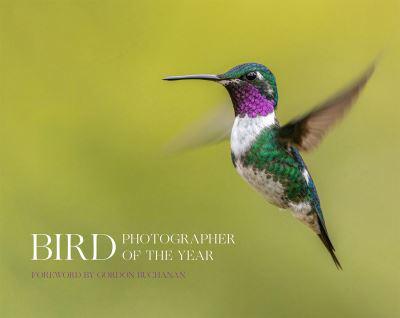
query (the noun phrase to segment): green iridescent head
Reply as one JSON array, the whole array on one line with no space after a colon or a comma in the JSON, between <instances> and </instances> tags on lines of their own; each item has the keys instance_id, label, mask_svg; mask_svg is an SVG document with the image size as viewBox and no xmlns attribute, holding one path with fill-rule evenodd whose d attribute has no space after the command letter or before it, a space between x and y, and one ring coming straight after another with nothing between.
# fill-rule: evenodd
<instances>
[{"instance_id":1,"label":"green iridescent head","mask_svg":"<svg viewBox=\"0 0 400 318\"><path fill-rule=\"evenodd\" d=\"M266 98L274 101L274 107L276 107L278 102L278 94L276 82L275 77L269 69L263 65L258 63L247 63L236 66L225 73L217 76L222 79L222 84L224 80L228 82L225 85L232 81L237 80L248 83L258 88L258 89Z\"/></svg>"}]
</instances>

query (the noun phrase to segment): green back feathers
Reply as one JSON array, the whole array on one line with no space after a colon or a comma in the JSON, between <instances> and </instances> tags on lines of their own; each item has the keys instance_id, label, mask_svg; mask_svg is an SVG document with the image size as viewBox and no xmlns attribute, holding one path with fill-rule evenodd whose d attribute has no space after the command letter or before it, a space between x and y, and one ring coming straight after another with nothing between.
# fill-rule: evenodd
<instances>
[{"instance_id":1,"label":"green back feathers","mask_svg":"<svg viewBox=\"0 0 400 318\"><path fill-rule=\"evenodd\" d=\"M274 181L278 181L285 187L285 199L290 201L297 202L303 201L306 199L312 199L306 182L302 173L303 167L293 155L282 145L278 142L277 137L278 130L275 128L267 128L259 135L252 146L245 155L243 159L243 164L246 166L252 166L271 175Z\"/></svg>"}]
</instances>

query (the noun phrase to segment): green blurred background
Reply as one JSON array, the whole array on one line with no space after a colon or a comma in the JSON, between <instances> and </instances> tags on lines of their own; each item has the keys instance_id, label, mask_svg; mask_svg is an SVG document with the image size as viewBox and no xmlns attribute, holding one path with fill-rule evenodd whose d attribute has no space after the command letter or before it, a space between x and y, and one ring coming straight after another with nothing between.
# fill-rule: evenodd
<instances>
[{"instance_id":1,"label":"green blurred background","mask_svg":"<svg viewBox=\"0 0 400 318\"><path fill-rule=\"evenodd\" d=\"M0 128L1 290L0 317L210 317L400 317L399 181L399 115L400 81L399 2L362 0L244 1L15 1L0 0ZM223 87L204 82L167 83L160 80L163 76L199 72L220 73L239 63L256 61L267 65L276 74L280 96L279 113L281 123L308 109L352 80L383 50L379 67L352 112L314 153L305 157L317 185L331 236L345 271L338 272L317 238L289 215L268 204L238 177L231 164L228 142L174 156L163 156L162 147L189 124L229 98ZM206 263L172 262L168 263L126 262L117 257L107 262L32 262L31 233L107 233L115 235L128 232L227 232L236 234L237 246L215 249L215 261ZM98 271L181 270L187 272L187 279L180 280L31 280L31 271Z\"/></svg>"}]
</instances>

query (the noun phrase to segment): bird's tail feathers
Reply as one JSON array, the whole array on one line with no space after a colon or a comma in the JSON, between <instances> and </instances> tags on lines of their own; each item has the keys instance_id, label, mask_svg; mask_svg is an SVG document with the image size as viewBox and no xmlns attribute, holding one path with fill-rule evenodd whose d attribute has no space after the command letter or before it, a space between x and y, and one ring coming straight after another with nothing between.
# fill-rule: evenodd
<instances>
[{"instance_id":1,"label":"bird's tail feathers","mask_svg":"<svg viewBox=\"0 0 400 318\"><path fill-rule=\"evenodd\" d=\"M318 235L320 239L330 254L335 264L338 269L342 270L342 266L341 266L340 262L335 254L335 249L328 235L327 231L325 227L319 219L318 219L320 230L321 233L319 234Z\"/></svg>"}]
</instances>

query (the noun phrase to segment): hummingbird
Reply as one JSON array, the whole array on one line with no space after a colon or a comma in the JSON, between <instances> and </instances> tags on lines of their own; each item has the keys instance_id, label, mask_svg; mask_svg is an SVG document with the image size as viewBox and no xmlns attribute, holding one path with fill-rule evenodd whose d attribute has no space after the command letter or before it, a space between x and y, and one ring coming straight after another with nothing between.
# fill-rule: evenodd
<instances>
[{"instance_id":1,"label":"hummingbird","mask_svg":"<svg viewBox=\"0 0 400 318\"><path fill-rule=\"evenodd\" d=\"M267 201L280 208L290 210L293 216L312 230L320 239L329 253L334 263L338 269L343 269L335 253L335 249L329 236L315 184L307 167L299 151L309 152L318 146L328 130L344 116L359 95L373 73L375 66L375 62L355 81L337 94L316 106L307 113L296 118L281 126L276 116L278 101L278 93L276 79L270 69L260 63L246 63L234 67L225 73L217 75L203 74L165 77L164 80L171 81L193 79L212 81L223 85L227 90L231 99L235 118L230 133L231 158L233 165L241 177L263 196ZM226 126L225 121L222 126Z\"/></svg>"}]
</instances>

